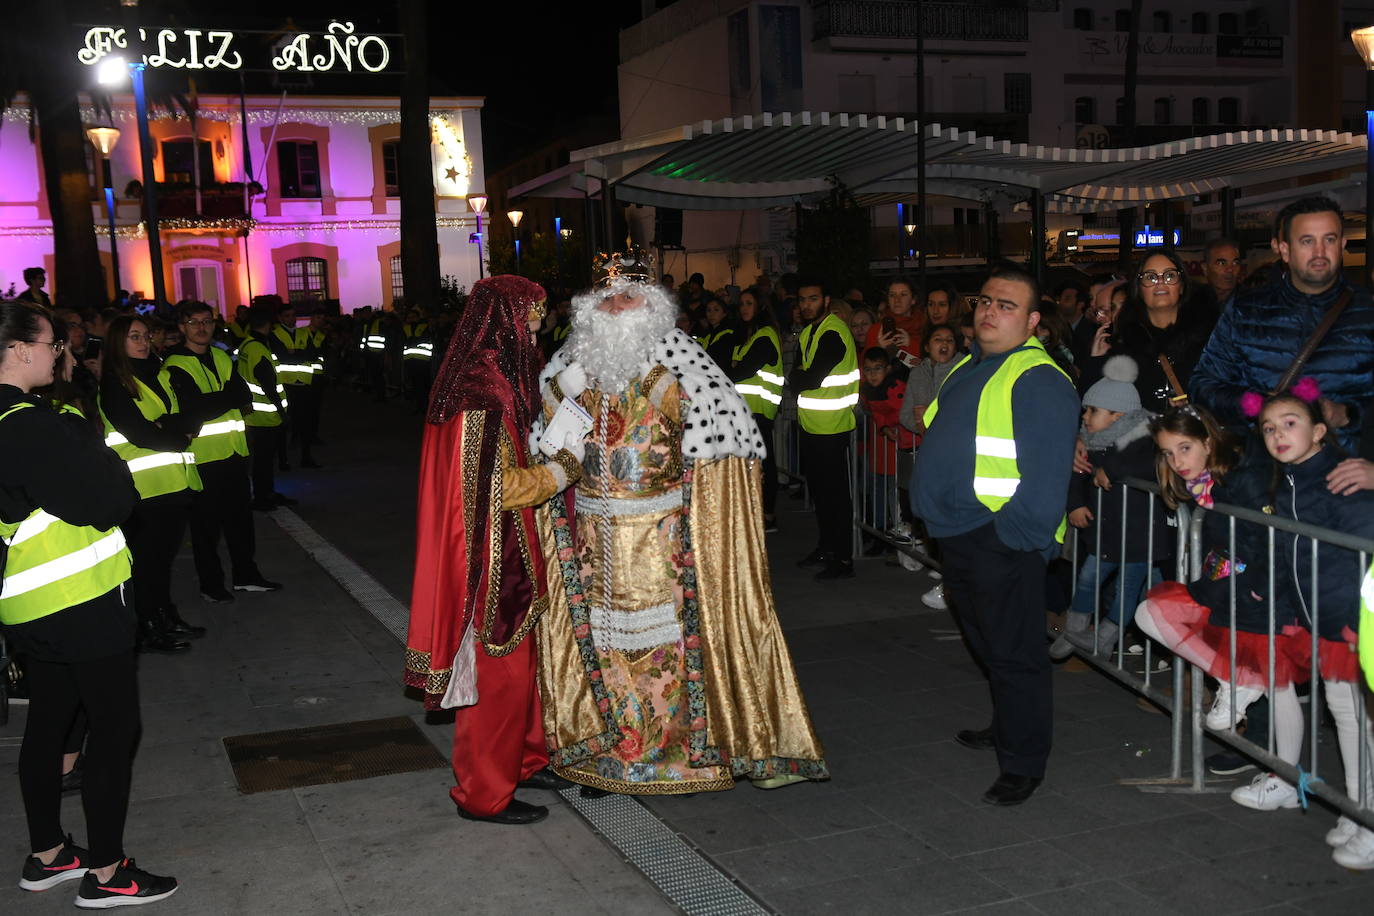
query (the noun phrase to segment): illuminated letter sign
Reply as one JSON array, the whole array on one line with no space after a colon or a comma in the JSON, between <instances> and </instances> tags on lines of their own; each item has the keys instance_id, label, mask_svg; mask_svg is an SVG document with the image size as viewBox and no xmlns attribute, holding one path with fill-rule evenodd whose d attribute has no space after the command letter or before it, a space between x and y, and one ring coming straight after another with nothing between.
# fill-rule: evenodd
<instances>
[{"instance_id":1,"label":"illuminated letter sign","mask_svg":"<svg viewBox=\"0 0 1374 916\"><path fill-rule=\"evenodd\" d=\"M277 71L317 72L360 71L375 73L384 71L390 63L391 49L383 37L376 35L356 36L353 22L331 21L322 37L299 32L270 59L271 68ZM162 28L151 39L147 30L139 28L139 39L150 47L143 59L145 66L156 69L205 69L240 70L243 65L243 58L233 46L237 34L231 31ZM92 67L108 54L129 47L124 28L97 26L86 30L83 47L76 54L79 63Z\"/></svg>"},{"instance_id":2,"label":"illuminated letter sign","mask_svg":"<svg viewBox=\"0 0 1374 916\"><path fill-rule=\"evenodd\" d=\"M1162 247L1165 243L1165 229L1153 229L1147 225L1140 230L1136 230L1134 240L1136 248ZM1181 229L1172 229L1173 243L1175 247L1181 244Z\"/></svg>"}]
</instances>

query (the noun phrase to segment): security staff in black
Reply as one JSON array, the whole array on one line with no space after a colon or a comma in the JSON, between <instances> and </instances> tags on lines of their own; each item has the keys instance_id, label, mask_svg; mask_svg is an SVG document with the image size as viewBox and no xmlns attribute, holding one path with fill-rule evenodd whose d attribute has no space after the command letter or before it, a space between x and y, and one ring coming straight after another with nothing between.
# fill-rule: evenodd
<instances>
[{"instance_id":1,"label":"security staff in black","mask_svg":"<svg viewBox=\"0 0 1374 916\"><path fill-rule=\"evenodd\" d=\"M178 322L185 344L168 352L158 376L159 383L177 402L182 413L202 425L190 445L204 489L194 497L190 523L194 558L202 598L212 604L234 601L232 593L226 589L224 570L217 550L222 534L230 557L232 588L237 591L265 592L280 589L281 585L266 579L256 565L254 522L250 506L249 467L243 410L251 410L252 396L244 380L236 373L229 353L211 344L216 320L209 305L188 300L179 306Z\"/></svg>"},{"instance_id":2,"label":"security staff in black","mask_svg":"<svg viewBox=\"0 0 1374 916\"><path fill-rule=\"evenodd\" d=\"M299 446L300 466L306 469L317 469L323 466L313 457L313 446L319 443L318 434L325 379L325 354L327 337L323 312L318 309L311 314L307 325L295 330L295 349L301 366L309 367L309 383L287 391L293 399L290 403L292 434L292 441Z\"/></svg>"},{"instance_id":3,"label":"security staff in black","mask_svg":"<svg viewBox=\"0 0 1374 916\"><path fill-rule=\"evenodd\" d=\"M853 409L858 402L859 371L853 338L843 322L829 312L829 300L822 281L812 279L802 282L798 302L803 322L798 363L786 380L797 396L800 458L818 523L818 546L797 565L823 567L815 578L822 580L851 578L855 575L852 559L853 512L848 461L850 434L856 424Z\"/></svg>"},{"instance_id":4,"label":"security staff in black","mask_svg":"<svg viewBox=\"0 0 1374 916\"><path fill-rule=\"evenodd\" d=\"M253 494L253 508L260 511L271 511L281 505L293 505L296 501L275 491L274 462L287 419L285 390L278 373L279 362L270 345L270 336L274 318L272 308L265 304L255 304L249 308L250 337L237 349L235 369L246 382L252 398L250 410L244 414L250 459L250 476Z\"/></svg>"},{"instance_id":5,"label":"security staff in black","mask_svg":"<svg viewBox=\"0 0 1374 916\"><path fill-rule=\"evenodd\" d=\"M975 338L970 354L950 371L925 414L926 431L912 475L912 506L942 550L944 593L971 651L989 678L994 716L990 728L959 731L955 740L970 748L995 750L1000 774L982 798L991 805L1016 805L1030 798L1043 779L1052 739L1052 681L1045 627L1045 565L1062 547L1066 498L1078 428L1079 401L1073 384L1034 335L1040 319L1039 286L1031 276L1014 268L996 271L983 286L974 315Z\"/></svg>"},{"instance_id":6,"label":"security staff in black","mask_svg":"<svg viewBox=\"0 0 1374 916\"><path fill-rule=\"evenodd\" d=\"M130 588L131 558L119 526L129 515L139 498L126 463L102 443L94 427L77 413L61 413L32 390L51 383L64 346L46 309L26 302L0 302L0 536L3 540L0 618L8 644L24 665L30 696L18 769L30 853L24 860L19 886L36 893L69 881L80 881L75 903L85 909L152 902L176 892L177 880L144 872L126 858L122 840L129 806L132 762L141 723L134 650L136 621ZM82 794L89 850L76 844L62 822L62 761L70 726L83 708L89 721Z\"/></svg>"}]
</instances>

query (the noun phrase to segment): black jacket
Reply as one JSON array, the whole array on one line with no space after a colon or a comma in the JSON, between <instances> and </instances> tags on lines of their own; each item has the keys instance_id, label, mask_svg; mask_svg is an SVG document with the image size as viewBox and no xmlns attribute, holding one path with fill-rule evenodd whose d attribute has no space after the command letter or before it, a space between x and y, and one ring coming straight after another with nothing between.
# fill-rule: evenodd
<instances>
[{"instance_id":1,"label":"black jacket","mask_svg":"<svg viewBox=\"0 0 1374 916\"><path fill-rule=\"evenodd\" d=\"M1211 610L1209 622L1215 626L1230 627L1230 576L1214 572L1222 561L1234 556L1235 561L1227 563L1236 582L1236 629L1254 633L1268 633L1268 604L1269 586L1267 529L1263 526L1239 520L1235 524L1235 549L1233 554L1230 544L1230 517L1218 511L1206 511L1203 516L1201 542L1204 565L1202 577L1187 586L1193 599ZM1212 498L1216 503L1259 511L1268 501L1269 467L1245 465L1232 471L1212 488ZM1292 619L1281 589L1275 600L1275 624L1279 630Z\"/></svg>"},{"instance_id":2,"label":"black jacket","mask_svg":"<svg viewBox=\"0 0 1374 916\"><path fill-rule=\"evenodd\" d=\"M1357 552L1319 541L1317 560L1318 572L1315 594L1313 588L1311 539L1280 531L1276 536L1276 577L1280 585L1279 593L1298 623L1311 629L1311 619L1315 612L1321 638L1340 641L1346 628L1356 632L1359 626L1360 584L1368 564L1361 566ZM1275 515L1374 541L1374 492L1361 490L1346 497L1329 492L1325 477L1344 456L1329 446L1301 464L1282 465L1273 502Z\"/></svg>"},{"instance_id":3,"label":"black jacket","mask_svg":"<svg viewBox=\"0 0 1374 916\"><path fill-rule=\"evenodd\" d=\"M1080 388L1084 391L1102 377L1102 367L1111 355L1128 355L1136 362L1140 372L1135 385L1145 409L1161 413L1169 407L1168 400L1174 393L1158 358L1162 354L1167 357L1184 391L1188 391L1189 381L1216 324L1217 316L1211 301L1194 297L1180 307L1178 320L1167 328L1156 328L1144 321L1131 321L1119 317L1111 341L1111 349L1105 357L1091 358L1081 367Z\"/></svg>"}]
</instances>

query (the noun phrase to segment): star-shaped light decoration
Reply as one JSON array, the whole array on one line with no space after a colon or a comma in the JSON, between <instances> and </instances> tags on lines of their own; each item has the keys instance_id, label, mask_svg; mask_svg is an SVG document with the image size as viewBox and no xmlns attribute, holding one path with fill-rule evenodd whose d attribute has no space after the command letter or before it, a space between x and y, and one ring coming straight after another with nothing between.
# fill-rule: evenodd
<instances>
[{"instance_id":1,"label":"star-shaped light decoration","mask_svg":"<svg viewBox=\"0 0 1374 916\"><path fill-rule=\"evenodd\" d=\"M451 181L458 181L458 172L456 168L450 166L445 173L445 177Z\"/></svg>"}]
</instances>

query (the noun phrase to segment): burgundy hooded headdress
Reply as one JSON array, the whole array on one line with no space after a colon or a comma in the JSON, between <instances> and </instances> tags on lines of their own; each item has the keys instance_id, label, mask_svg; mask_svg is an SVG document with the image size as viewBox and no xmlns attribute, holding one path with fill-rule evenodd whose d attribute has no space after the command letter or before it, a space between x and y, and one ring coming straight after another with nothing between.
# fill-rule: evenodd
<instances>
[{"instance_id":1,"label":"burgundy hooded headdress","mask_svg":"<svg viewBox=\"0 0 1374 916\"><path fill-rule=\"evenodd\" d=\"M531 308L546 298L544 287L520 276L502 275L481 280L475 285L456 328L434 384L427 420L430 424L442 424L459 412L470 410L499 412L513 420L517 429L528 430L540 403L538 375L543 363L542 355L530 338L527 323Z\"/></svg>"}]
</instances>

